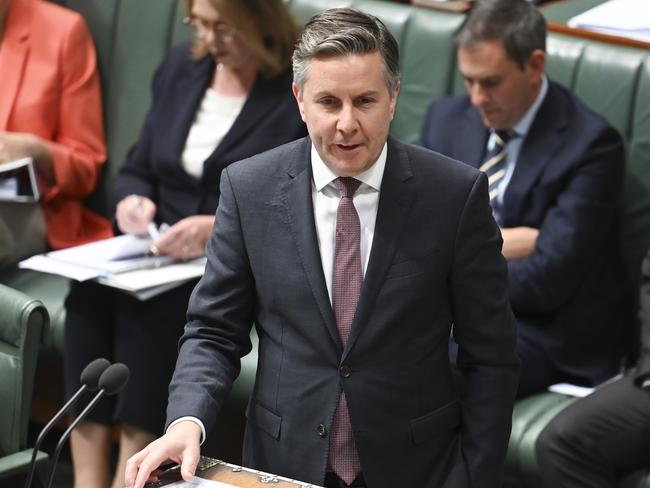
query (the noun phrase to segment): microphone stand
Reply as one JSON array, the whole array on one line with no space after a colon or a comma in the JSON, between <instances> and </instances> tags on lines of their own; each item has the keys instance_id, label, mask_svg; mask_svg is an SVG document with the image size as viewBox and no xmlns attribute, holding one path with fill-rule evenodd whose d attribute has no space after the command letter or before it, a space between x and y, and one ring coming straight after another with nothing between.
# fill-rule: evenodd
<instances>
[{"instance_id":1,"label":"microphone stand","mask_svg":"<svg viewBox=\"0 0 650 488\"><path fill-rule=\"evenodd\" d=\"M51 488L59 456L63 446L74 429L88 414L105 394L105 390L103 387L78 416L73 421L63 434L57 444L50 463L50 471L47 483L45 488Z\"/></svg>"},{"instance_id":2,"label":"microphone stand","mask_svg":"<svg viewBox=\"0 0 650 488\"><path fill-rule=\"evenodd\" d=\"M35 463L36 457L45 436L52 428L64 415L71 405L75 403L82 394L89 388L84 384L57 413L46 425L41 431L37 439L33 448L29 471L26 479L25 488L29 488L31 486L35 470Z\"/></svg>"}]
</instances>

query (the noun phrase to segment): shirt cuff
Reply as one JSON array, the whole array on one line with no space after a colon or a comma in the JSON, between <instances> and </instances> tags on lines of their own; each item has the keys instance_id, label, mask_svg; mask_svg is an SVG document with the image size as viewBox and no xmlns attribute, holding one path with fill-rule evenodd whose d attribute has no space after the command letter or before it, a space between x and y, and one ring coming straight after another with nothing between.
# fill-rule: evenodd
<instances>
[{"instance_id":1,"label":"shirt cuff","mask_svg":"<svg viewBox=\"0 0 650 488\"><path fill-rule=\"evenodd\" d=\"M204 425L201 420L195 417L191 416L185 416L179 418L175 420L167 427L166 432L168 432L170 428L179 423L185 421L190 421L195 423L200 426L201 432L201 436L200 445L202 445L206 438L206 433Z\"/></svg>"}]
</instances>

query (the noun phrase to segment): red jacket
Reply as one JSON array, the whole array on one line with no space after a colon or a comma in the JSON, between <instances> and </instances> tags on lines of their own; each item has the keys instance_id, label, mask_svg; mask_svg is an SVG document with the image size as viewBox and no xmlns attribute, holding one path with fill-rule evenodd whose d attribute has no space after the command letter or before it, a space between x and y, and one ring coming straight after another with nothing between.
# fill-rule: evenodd
<instances>
[{"instance_id":1,"label":"red jacket","mask_svg":"<svg viewBox=\"0 0 650 488\"><path fill-rule=\"evenodd\" d=\"M83 20L79 14L42 0L11 0L0 51L0 131L30 132L49 142L52 157L55 180L53 186L48 186L41 178L42 204L46 222L49 245L56 249L113 236L109 221L85 208L82 201L96 186L106 155L103 125L100 86L93 43Z\"/></svg>"}]
</instances>

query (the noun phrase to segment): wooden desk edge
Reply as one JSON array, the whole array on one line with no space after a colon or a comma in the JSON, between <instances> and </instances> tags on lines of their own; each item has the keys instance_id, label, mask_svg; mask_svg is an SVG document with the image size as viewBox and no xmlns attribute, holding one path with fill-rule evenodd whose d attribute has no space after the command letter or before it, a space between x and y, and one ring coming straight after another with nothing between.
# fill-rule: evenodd
<instances>
[{"instance_id":1,"label":"wooden desk edge","mask_svg":"<svg viewBox=\"0 0 650 488\"><path fill-rule=\"evenodd\" d=\"M618 45L628 47L650 50L650 42L646 42L630 38L602 33L579 28L575 28L556 22L547 22L548 31L602 42L604 43Z\"/></svg>"}]
</instances>

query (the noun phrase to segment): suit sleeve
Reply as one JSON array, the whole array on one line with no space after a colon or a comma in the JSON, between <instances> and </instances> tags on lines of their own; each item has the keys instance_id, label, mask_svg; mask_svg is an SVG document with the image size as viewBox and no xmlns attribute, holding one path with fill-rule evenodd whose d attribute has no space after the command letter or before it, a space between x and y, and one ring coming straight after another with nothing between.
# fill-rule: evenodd
<instances>
[{"instance_id":1,"label":"suit sleeve","mask_svg":"<svg viewBox=\"0 0 650 488\"><path fill-rule=\"evenodd\" d=\"M471 487L490 487L499 486L510 431L512 410L517 387L519 362L515 352L516 341L515 322L508 300L506 264L501 254L501 237L489 207L487 177L480 172L469 193L460 220L455 241L452 273L450 279L454 322L453 335L459 346L457 364L461 377L462 451L467 464Z\"/></svg>"},{"instance_id":2,"label":"suit sleeve","mask_svg":"<svg viewBox=\"0 0 650 488\"><path fill-rule=\"evenodd\" d=\"M253 321L255 300L255 285L249 263L241 230L237 201L227 168L221 175L221 197L218 207L213 234L206 249L207 261L205 273L191 296L188 311L188 322L179 343L179 355L175 372L171 383L167 414L167 424L182 416L192 416L201 419L208 433L213 428L215 416L223 405L234 381L240 371L240 358L252 350L249 336Z\"/></svg>"},{"instance_id":3,"label":"suit sleeve","mask_svg":"<svg viewBox=\"0 0 650 488\"><path fill-rule=\"evenodd\" d=\"M81 18L75 18L63 40L59 54L60 78L61 88L56 135L49 145L53 163L54 184L44 189L43 201L48 201L60 195L75 198L85 198L95 187L99 178L101 166L106 160L101 94L94 47L86 26Z\"/></svg>"},{"instance_id":4,"label":"suit sleeve","mask_svg":"<svg viewBox=\"0 0 650 488\"><path fill-rule=\"evenodd\" d=\"M532 315L542 315L554 312L570 299L594 261L603 254L603 249L616 227L617 207L622 185L624 170L624 153L621 138L613 128L604 128L580 154L576 155L576 163L565 187L559 192L556 202L548 211L540 228L535 251L529 257L509 261L510 295L513 308L517 314Z\"/></svg>"}]
</instances>

